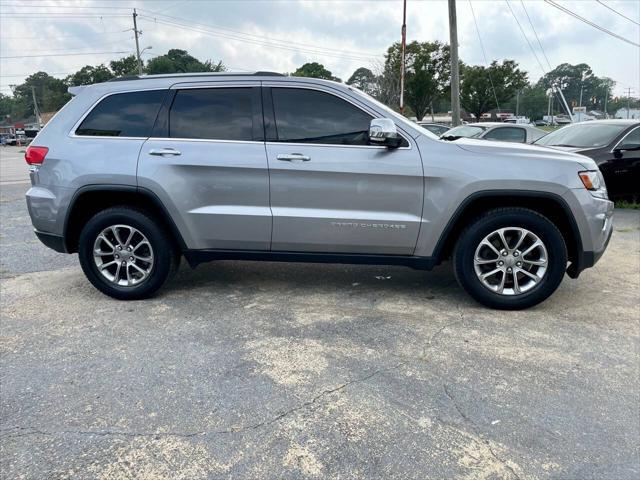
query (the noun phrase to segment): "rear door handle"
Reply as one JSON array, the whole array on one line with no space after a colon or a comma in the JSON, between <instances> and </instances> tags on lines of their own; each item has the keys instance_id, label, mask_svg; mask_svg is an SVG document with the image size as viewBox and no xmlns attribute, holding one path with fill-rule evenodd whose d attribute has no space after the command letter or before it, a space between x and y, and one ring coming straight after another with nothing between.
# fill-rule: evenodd
<instances>
[{"instance_id":1,"label":"rear door handle","mask_svg":"<svg viewBox=\"0 0 640 480\"><path fill-rule=\"evenodd\" d=\"M150 155L159 156L166 156L168 155L173 156L177 156L181 155L181 152L175 149L171 148L161 148L159 149L151 149L149 152Z\"/></svg>"},{"instance_id":2,"label":"rear door handle","mask_svg":"<svg viewBox=\"0 0 640 480\"><path fill-rule=\"evenodd\" d=\"M310 157L299 153L293 153L291 154L280 154L276 156L277 160L284 161L310 161L311 159Z\"/></svg>"}]
</instances>

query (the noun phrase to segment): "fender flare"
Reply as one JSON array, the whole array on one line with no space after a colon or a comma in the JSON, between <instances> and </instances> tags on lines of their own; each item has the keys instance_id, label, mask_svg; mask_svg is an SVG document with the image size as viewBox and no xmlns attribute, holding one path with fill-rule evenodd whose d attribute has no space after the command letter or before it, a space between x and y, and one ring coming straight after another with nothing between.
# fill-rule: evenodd
<instances>
[{"instance_id":1,"label":"fender flare","mask_svg":"<svg viewBox=\"0 0 640 480\"><path fill-rule=\"evenodd\" d=\"M182 235L169 212L156 194L151 190L141 187L130 185L106 184L91 184L79 188L73 195L66 212L63 229L63 236L66 246L70 217L74 209L79 198L85 193L102 191L109 192L125 192L143 196L153 204L163 214L163 218L169 227L173 236L177 242L182 252L187 250L187 246Z\"/></svg>"}]
</instances>

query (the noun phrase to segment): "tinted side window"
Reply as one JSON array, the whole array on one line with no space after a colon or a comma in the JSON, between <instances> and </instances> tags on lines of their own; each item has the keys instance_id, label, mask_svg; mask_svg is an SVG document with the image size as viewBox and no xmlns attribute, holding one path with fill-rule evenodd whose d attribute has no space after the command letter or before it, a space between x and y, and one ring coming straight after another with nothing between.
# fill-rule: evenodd
<instances>
[{"instance_id":1,"label":"tinted side window","mask_svg":"<svg viewBox=\"0 0 640 480\"><path fill-rule=\"evenodd\" d=\"M525 130L521 128L511 127L499 127L492 130L486 134L483 138L490 140L504 141L513 142L526 142L526 134Z\"/></svg>"},{"instance_id":2,"label":"tinted side window","mask_svg":"<svg viewBox=\"0 0 640 480\"><path fill-rule=\"evenodd\" d=\"M113 94L103 99L87 116L76 131L76 135L89 136L142 137L148 137L151 133L157 114L165 94L166 90L151 90L147 91Z\"/></svg>"},{"instance_id":3,"label":"tinted side window","mask_svg":"<svg viewBox=\"0 0 640 480\"><path fill-rule=\"evenodd\" d=\"M640 143L640 128L636 128L623 139L620 143L617 148L630 148L637 147Z\"/></svg>"},{"instance_id":4,"label":"tinted side window","mask_svg":"<svg viewBox=\"0 0 640 480\"><path fill-rule=\"evenodd\" d=\"M284 142L355 145L367 145L371 116L355 106L333 95L315 90L287 88L272 88L273 103L278 140Z\"/></svg>"},{"instance_id":5,"label":"tinted side window","mask_svg":"<svg viewBox=\"0 0 640 480\"><path fill-rule=\"evenodd\" d=\"M169 136L176 138L186 138L253 141L252 88L206 88L204 89L191 89L181 90L177 92L171 108L169 120Z\"/></svg>"}]
</instances>

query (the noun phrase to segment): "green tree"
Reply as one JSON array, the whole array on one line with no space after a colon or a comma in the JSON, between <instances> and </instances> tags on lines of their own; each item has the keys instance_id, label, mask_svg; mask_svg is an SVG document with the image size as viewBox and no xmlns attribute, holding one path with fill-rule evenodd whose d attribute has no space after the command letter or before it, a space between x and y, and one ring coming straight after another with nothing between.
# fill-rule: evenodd
<instances>
[{"instance_id":1,"label":"green tree","mask_svg":"<svg viewBox=\"0 0 640 480\"><path fill-rule=\"evenodd\" d=\"M118 77L130 75L134 75L138 74L138 69L137 60L135 55L130 55L117 60L111 61L109 65L112 72L114 76Z\"/></svg>"},{"instance_id":2,"label":"green tree","mask_svg":"<svg viewBox=\"0 0 640 480\"><path fill-rule=\"evenodd\" d=\"M145 70L149 74L178 73L209 72L218 72L227 70L220 60L216 65L209 60L202 62L187 53L187 51L178 49L171 49L164 55L156 57L149 61Z\"/></svg>"},{"instance_id":3,"label":"green tree","mask_svg":"<svg viewBox=\"0 0 640 480\"><path fill-rule=\"evenodd\" d=\"M361 67L355 70L345 84L353 86L361 90L370 95L375 96L378 90L377 79L376 75L369 69L365 67Z\"/></svg>"},{"instance_id":4,"label":"green tree","mask_svg":"<svg viewBox=\"0 0 640 480\"><path fill-rule=\"evenodd\" d=\"M322 64L315 62L310 63L306 63L293 72L292 76L303 77L317 78L336 81L341 82L339 78L333 76L331 72L325 68Z\"/></svg>"},{"instance_id":5,"label":"green tree","mask_svg":"<svg viewBox=\"0 0 640 480\"><path fill-rule=\"evenodd\" d=\"M461 71L460 94L460 104L466 111L475 115L476 119L480 119L481 115L497 107L496 100L501 106L506 105L515 95L518 90L524 88L527 84L527 73L519 69L517 63L512 60L504 60L501 64L494 60L489 67L479 66L463 66Z\"/></svg>"},{"instance_id":6,"label":"green tree","mask_svg":"<svg viewBox=\"0 0 640 480\"><path fill-rule=\"evenodd\" d=\"M83 85L87 85L104 82L114 77L114 74L104 65L92 66L88 65L83 67L78 71L68 76L64 81L70 86Z\"/></svg>"},{"instance_id":7,"label":"green tree","mask_svg":"<svg viewBox=\"0 0 640 480\"><path fill-rule=\"evenodd\" d=\"M547 114L548 106L548 97L545 89L536 85L529 85L520 90L519 101L515 96L506 106L515 112L517 110L519 115L523 115L533 120L542 118L543 116Z\"/></svg>"},{"instance_id":8,"label":"green tree","mask_svg":"<svg viewBox=\"0 0 640 480\"><path fill-rule=\"evenodd\" d=\"M605 93L607 96L607 102L610 99L615 83L611 78L602 77L602 78L595 76L590 66L584 63L573 65L564 62L545 75L538 81L538 85L546 90L556 85L561 89L570 107L579 105L580 101L580 93L582 88L582 106L586 106L589 109L603 109Z\"/></svg>"},{"instance_id":9,"label":"green tree","mask_svg":"<svg viewBox=\"0 0 640 480\"><path fill-rule=\"evenodd\" d=\"M67 86L63 80L52 77L45 72L38 72L28 77L23 84L16 87L14 91L14 98L24 106L24 111L20 112L21 116L29 116L33 111L32 88L33 86L36 98L40 112L49 112L58 110L72 97L67 92Z\"/></svg>"},{"instance_id":10,"label":"green tree","mask_svg":"<svg viewBox=\"0 0 640 480\"><path fill-rule=\"evenodd\" d=\"M432 104L436 102L450 90L450 59L449 46L437 41L433 42L420 42L414 41L407 45L405 51L405 103L413 112L419 121L423 118ZM401 59L401 44L397 41L387 51L381 82L380 100L390 105L399 105L399 94Z\"/></svg>"}]
</instances>

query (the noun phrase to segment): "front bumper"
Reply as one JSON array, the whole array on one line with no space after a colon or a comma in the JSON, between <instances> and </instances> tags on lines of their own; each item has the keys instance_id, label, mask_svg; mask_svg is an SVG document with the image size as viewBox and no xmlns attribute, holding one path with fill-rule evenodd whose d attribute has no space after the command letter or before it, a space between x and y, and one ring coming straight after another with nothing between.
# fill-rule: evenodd
<instances>
[{"instance_id":1,"label":"front bumper","mask_svg":"<svg viewBox=\"0 0 640 480\"><path fill-rule=\"evenodd\" d=\"M580 210L584 215L579 222L579 229L581 233L581 242L584 248L579 248L575 255L576 256L567 270L567 274L572 278L577 278L582 271L595 265L603 255L608 245L612 235L613 229L613 220L614 204L609 200L594 198L585 190L573 191L580 203Z\"/></svg>"},{"instance_id":2,"label":"front bumper","mask_svg":"<svg viewBox=\"0 0 640 480\"><path fill-rule=\"evenodd\" d=\"M40 241L46 246L52 249L57 252L62 253L68 253L66 249L64 238L65 237L61 236L36 230L34 232Z\"/></svg>"}]
</instances>

